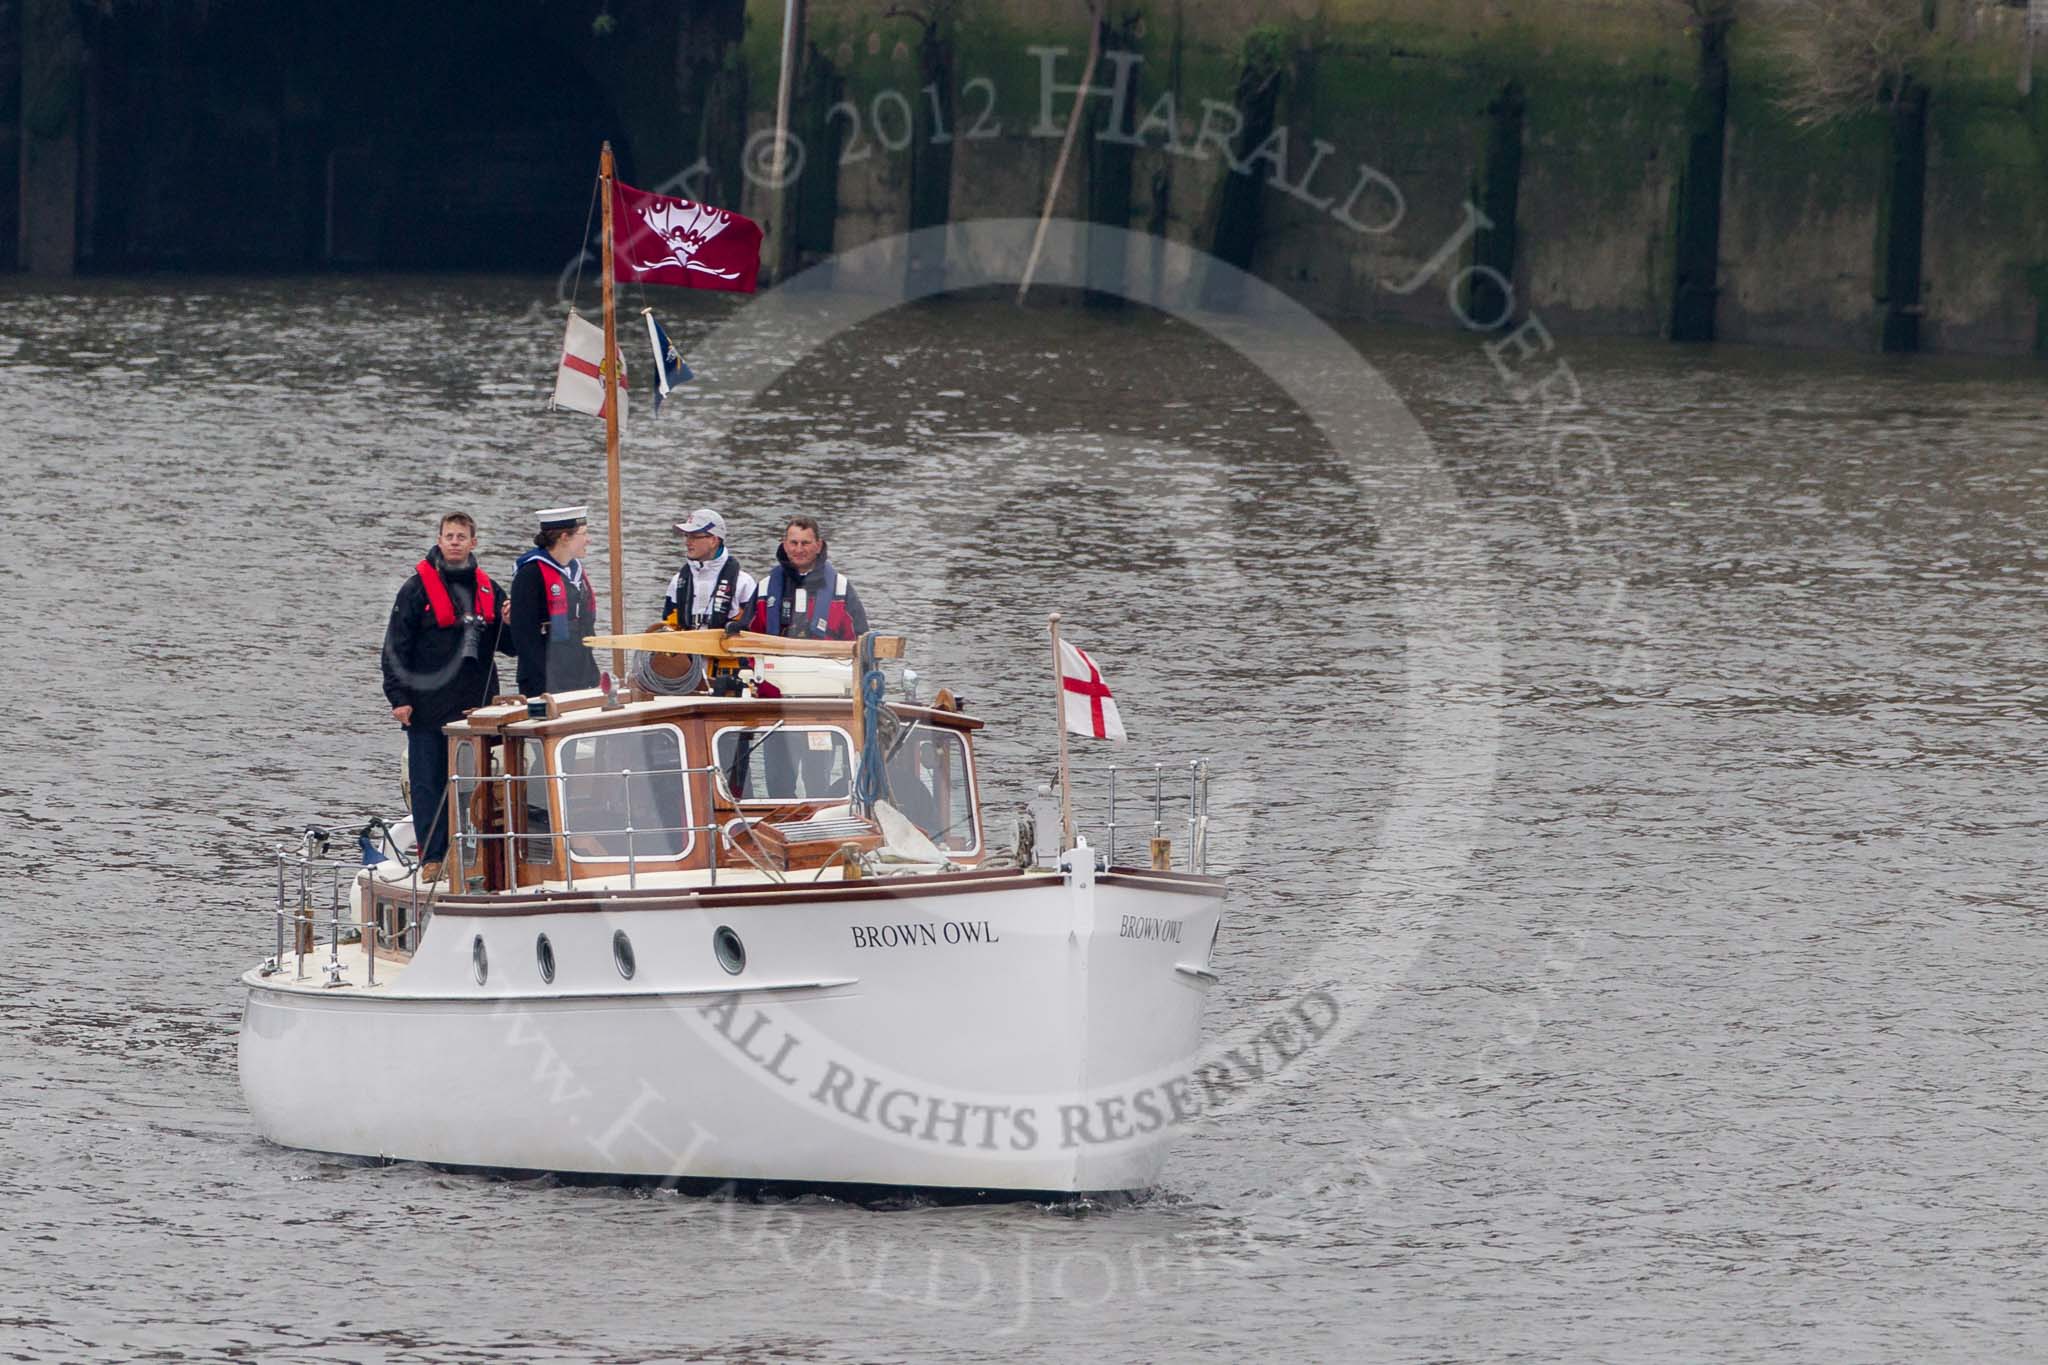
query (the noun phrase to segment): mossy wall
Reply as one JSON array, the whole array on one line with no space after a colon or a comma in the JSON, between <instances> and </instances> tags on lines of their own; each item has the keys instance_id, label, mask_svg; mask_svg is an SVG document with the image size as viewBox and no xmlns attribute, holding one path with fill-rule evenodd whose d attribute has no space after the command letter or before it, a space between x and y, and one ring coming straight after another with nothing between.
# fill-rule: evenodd
<instances>
[{"instance_id":1,"label":"mossy wall","mask_svg":"<svg viewBox=\"0 0 2048 1365\"><path fill-rule=\"evenodd\" d=\"M1252 269L1327 315L1458 325L1452 276L1488 255L1470 241L1428 284L1402 290L1467 222L1466 203L1512 202L1513 316L1537 313L1554 329L1656 336L1669 326L1676 265L1676 214L1700 49L1686 9L1670 0L1598 0L1523 6L1501 0L1158 1L1116 10L1119 21L1135 14L1133 115L1147 144L1128 159L1074 155L1055 209L1083 217L1090 201L1089 166L1129 167L1130 227L1210 249L1227 174L1253 175L1263 183ZM1817 130L1797 126L1779 103L1785 75L1767 29L1739 24L1732 30L1716 320L1721 339L1867 349L1876 347L1883 310L1889 121L1878 111ZM2048 257L2048 94L2017 96L2017 13L1942 0L1943 58L1933 73L1923 275L1924 343L1930 350L2027 351L2042 331ZM1041 122L1042 46L1064 46L1056 80L1077 82L1090 37L1083 12L1050 12L1032 0L961 0L950 14L957 78L951 197L954 218L1036 215L1057 156L1070 96L1057 97L1051 126ZM807 37L845 76L847 142L835 236L842 249L902 231L908 224L908 151L899 146L900 100L920 100L917 22L886 18L882 0L812 0ZM1262 43L1284 52L1274 145L1232 145L1242 169L1234 172L1203 133L1206 100L1233 106L1250 51ZM752 0L748 48L757 127L771 120L780 0ZM1497 112L1512 86L1521 146L1505 188ZM1140 245L1128 267L1136 279L1150 268Z\"/></svg>"},{"instance_id":2,"label":"mossy wall","mask_svg":"<svg viewBox=\"0 0 2048 1365\"><path fill-rule=\"evenodd\" d=\"M1778 102L1775 74L1753 31L1736 31L1731 42L1731 73L1722 213L1718 336L1723 340L1873 349L1877 342L1875 299L1881 273L1878 240L1888 142L1887 119L1875 113L1817 129L1799 127Z\"/></svg>"},{"instance_id":3,"label":"mossy wall","mask_svg":"<svg viewBox=\"0 0 2048 1365\"><path fill-rule=\"evenodd\" d=\"M1745 6L1727 44L1726 136L1702 129L1701 38L1679 0L1119 0L1109 19L1133 59L1124 120L1142 147L1077 146L1054 208L1233 259L1327 315L1461 326L1488 300L1509 321L1537 314L1554 330L1657 336L1671 325L1677 275L1695 282L1687 331L1738 340L1868 348L1913 329L1930 350L2039 351L2048 318L2048 54L2032 97L2018 93L2020 11L1981 0L1938 0L1938 50L1914 75L1928 114L1905 140L1881 109L1819 130L1798 127L1781 106L1786 60L1762 5ZM582 0L513 13L467 1L421 13L400 64L355 11L292 10L280 0L198 9L164 0L82 8L69 0L0 0L0 172L17 236L60 272L73 252L86 267L478 263L477 241L504 243L503 261L555 258L536 243L573 238L590 145L611 136L635 184L678 184L767 220L782 207L762 185L779 63L782 0ZM1059 46L1053 80L1077 83L1090 38L1086 8L1031 0L810 0L795 126L811 162L794 198L792 238L807 259L905 232L916 195L926 217L1036 216L1059 153L1072 96L1045 98L1046 64L1033 47ZM234 225L257 213L286 226L255 257ZM432 231L384 211L445 189ZM1141 238L1121 274L1143 286L1163 257ZM1083 123L1091 140L1112 126L1099 98ZM1924 141L1925 208L1889 189L1917 184ZM81 15L93 36L91 64L76 56ZM937 117L926 82L951 70ZM1501 220L1468 236L1475 204Z\"/></svg>"},{"instance_id":4,"label":"mossy wall","mask_svg":"<svg viewBox=\"0 0 2048 1365\"><path fill-rule=\"evenodd\" d=\"M2048 302L2034 282L2048 266L2048 43L2038 52L2031 97L2018 94L2021 11L1979 10L1972 32L1956 34L1956 47L1934 81L1929 120L1928 210L1925 228L1924 346L1936 350L1986 352L2048 351L2040 334L2048 320Z\"/></svg>"}]
</instances>

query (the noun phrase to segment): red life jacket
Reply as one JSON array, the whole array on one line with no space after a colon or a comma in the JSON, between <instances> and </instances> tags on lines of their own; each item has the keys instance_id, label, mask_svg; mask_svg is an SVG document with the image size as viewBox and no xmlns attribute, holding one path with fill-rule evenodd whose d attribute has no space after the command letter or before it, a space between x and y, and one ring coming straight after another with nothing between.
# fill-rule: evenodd
<instances>
[{"instance_id":1,"label":"red life jacket","mask_svg":"<svg viewBox=\"0 0 2048 1365\"><path fill-rule=\"evenodd\" d=\"M534 560L543 580L549 617L566 617L569 613L567 580L549 557L543 554ZM587 577L583 580L584 616L594 619L595 609L594 591Z\"/></svg>"},{"instance_id":2,"label":"red life jacket","mask_svg":"<svg viewBox=\"0 0 2048 1365\"><path fill-rule=\"evenodd\" d=\"M457 612L439 571L426 559L422 559L416 567L437 625L443 628L451 628L457 624ZM496 615L493 585L479 563L475 571L476 584L475 613L486 622L496 621Z\"/></svg>"}]
</instances>

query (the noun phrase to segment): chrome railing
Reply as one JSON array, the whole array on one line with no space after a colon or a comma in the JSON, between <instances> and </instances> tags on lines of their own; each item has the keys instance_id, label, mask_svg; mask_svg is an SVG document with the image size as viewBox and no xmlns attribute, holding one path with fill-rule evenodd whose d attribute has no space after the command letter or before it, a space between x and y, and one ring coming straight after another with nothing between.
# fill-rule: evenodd
<instances>
[{"instance_id":1,"label":"chrome railing","mask_svg":"<svg viewBox=\"0 0 2048 1365\"><path fill-rule=\"evenodd\" d=\"M328 986L347 985L339 955L343 931L342 913L347 895L343 887L352 887L363 863L333 856L332 840L345 837L318 826L307 829L297 845L279 845L273 852L278 876L275 908L276 941L274 955L259 968L260 975L271 976L284 969L288 925L295 981L306 979L308 958L318 958L318 903L324 894L326 903L328 961L325 965ZM369 957L369 982L374 985L374 923L359 926ZM352 905L349 924L357 928Z\"/></svg>"},{"instance_id":2,"label":"chrome railing","mask_svg":"<svg viewBox=\"0 0 2048 1365\"><path fill-rule=\"evenodd\" d=\"M755 851L749 851L730 827L737 821L745 822L722 768L716 764L561 773L457 775L450 778L450 798L458 827L450 843L451 885L466 886L485 843L504 843L504 856L516 863L522 845L560 840L565 889L575 890L577 862L625 862L628 887L637 889L642 862L669 864L691 853L697 835L706 836L709 885L718 885L721 848L738 853L742 861L775 881L786 880L755 839ZM634 819L633 780L672 777L687 779L708 776L715 787L711 819L703 823L641 824ZM569 824L571 783L617 782L623 798L623 824L609 829ZM560 812L562 831L514 828L513 811L537 809L526 802L534 783L553 783L554 800L547 808L551 826ZM469 802L474 791L488 784L496 786L504 828L498 831L477 830L469 818ZM579 853L571 841L583 838L625 840L622 852ZM643 852L640 847L645 836L683 835L680 848ZM722 823L715 816L720 800L735 812ZM514 805L514 784L520 784L518 807ZM555 861L551 847L549 865Z\"/></svg>"},{"instance_id":3,"label":"chrome railing","mask_svg":"<svg viewBox=\"0 0 2048 1365\"><path fill-rule=\"evenodd\" d=\"M1204 757L1181 764L1158 763L1144 764L1078 765L1071 769L1076 779L1103 777L1106 793L1100 800L1103 819L1098 824L1084 817L1085 793L1082 781L1077 780L1074 802L1076 830L1101 830L1109 862L1114 866L1118 859L1120 832L1131 827L1119 817L1136 800L1139 827L1145 827L1144 813L1149 805L1150 840L1168 839L1167 828L1186 826L1185 871L1206 872L1210 766ZM1144 850L1149 860L1154 844Z\"/></svg>"},{"instance_id":4,"label":"chrome railing","mask_svg":"<svg viewBox=\"0 0 2048 1365\"><path fill-rule=\"evenodd\" d=\"M625 863L628 888L637 889L643 863L672 864L691 853L697 835L706 837L709 884L717 887L721 870L749 868L778 883L788 879L753 832L721 766L713 764L562 773L451 775L442 816L455 824L448 846L448 886L463 890L484 873L481 854L488 843L502 844L508 870L517 866L522 846L541 841L549 847L548 865L555 865L558 839L564 887L575 890L578 863ZM296 980L306 979L309 958L317 959L320 946L318 902L326 898L327 985L347 985L339 951L344 941L359 941L364 948L368 984L374 985L380 924L379 888L408 886L413 918L393 926L389 941L394 951L415 949L443 883L427 883L423 902L421 865L387 842L407 871L404 877L371 877L358 916L348 894L366 863L338 855L334 844L358 837L345 826L308 828L297 844L276 846L276 952L259 970L266 976L282 971L290 955ZM711 818L703 823L637 823L634 808L634 781L670 777L683 781L683 812L690 810L689 779L705 776L712 785ZM624 822L613 829L570 825L571 783L617 782ZM470 801L485 786L496 788L501 829L478 829L470 816ZM526 804L534 783L555 783L546 811L550 828L535 832L513 814L540 809ZM623 850L579 854L574 839L623 839ZM680 847L643 851L646 837L680 836ZM724 821L717 818L721 803L733 812ZM345 928L359 939L344 939Z\"/></svg>"}]
</instances>

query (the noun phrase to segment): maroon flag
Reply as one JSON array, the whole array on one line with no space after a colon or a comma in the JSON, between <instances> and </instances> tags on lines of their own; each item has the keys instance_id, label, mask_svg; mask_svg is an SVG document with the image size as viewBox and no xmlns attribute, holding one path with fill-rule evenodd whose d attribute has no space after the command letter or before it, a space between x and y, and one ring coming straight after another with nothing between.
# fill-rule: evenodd
<instances>
[{"instance_id":1,"label":"maroon flag","mask_svg":"<svg viewBox=\"0 0 2048 1365\"><path fill-rule=\"evenodd\" d=\"M618 281L754 293L757 285L762 228L739 214L690 201L650 193L613 180L614 279Z\"/></svg>"}]
</instances>

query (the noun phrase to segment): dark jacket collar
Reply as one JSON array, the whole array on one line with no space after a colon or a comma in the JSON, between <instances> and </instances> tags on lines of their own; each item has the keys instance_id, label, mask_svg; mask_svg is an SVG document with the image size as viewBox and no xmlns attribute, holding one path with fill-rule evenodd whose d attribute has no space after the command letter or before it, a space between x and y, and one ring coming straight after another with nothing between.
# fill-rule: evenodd
<instances>
[{"instance_id":1,"label":"dark jacket collar","mask_svg":"<svg viewBox=\"0 0 2048 1365\"><path fill-rule=\"evenodd\" d=\"M833 572L828 557L828 550L823 547L809 574L799 574L783 547L778 544L777 553L778 566L784 571L786 581L807 586L832 581L827 576Z\"/></svg>"},{"instance_id":2,"label":"dark jacket collar","mask_svg":"<svg viewBox=\"0 0 2048 1365\"><path fill-rule=\"evenodd\" d=\"M450 567L437 543L426 554L425 561L439 573L445 581L460 581L474 585L477 560L472 553L461 566Z\"/></svg>"}]
</instances>

